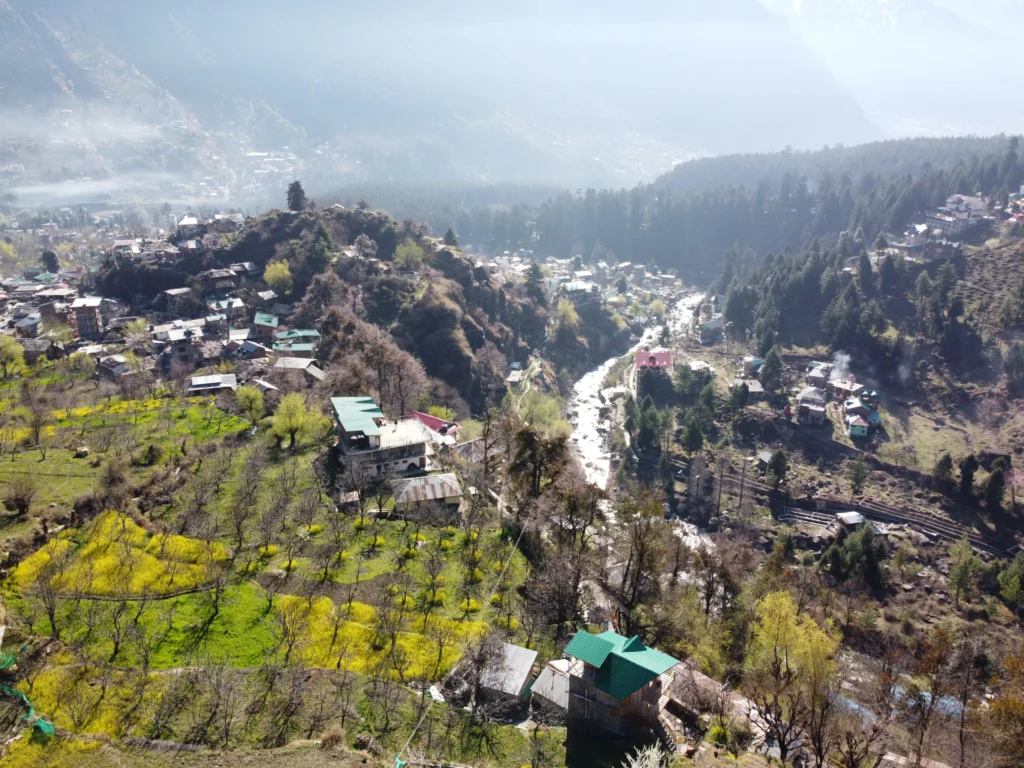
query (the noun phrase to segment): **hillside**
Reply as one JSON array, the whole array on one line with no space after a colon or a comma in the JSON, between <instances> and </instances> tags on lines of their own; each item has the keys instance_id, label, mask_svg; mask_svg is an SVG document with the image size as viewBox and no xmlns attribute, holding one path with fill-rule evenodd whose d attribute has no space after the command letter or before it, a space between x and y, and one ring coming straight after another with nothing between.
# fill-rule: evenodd
<instances>
[{"instance_id":1,"label":"hillside","mask_svg":"<svg viewBox=\"0 0 1024 768\"><path fill-rule=\"evenodd\" d=\"M282 172L302 172L310 191L327 191L345 183L416 182L595 184L620 186L656 176L675 161L697 154L863 140L876 135L856 105L784 23L751 0L684 7L648 0L624 19L610 6L593 9L574 0L553 4L478 6L459 2L392 14L383 6L363 9L356 22L331 3L316 2L297 14L272 3L159 6L112 0L86 7L66 0L4 0L0 48L4 106L20 119L5 121L4 139L34 136L47 150L40 156L14 144L4 161L27 166L15 185L24 201L92 202L97 190L74 186L50 197L24 191L62 173L56 145L69 108L75 133L96 136L99 147L93 168L66 165L72 178L109 179L106 191L120 202L132 189L143 202L210 197L263 207ZM171 149L182 152L158 170L172 177L157 184L134 183L120 163ZM445 29L445 58L420 55L434 29ZM743 73L750 59L772 69L756 88ZM669 74L697 68L709 74L699 82ZM121 126L136 128L145 136L114 142ZM198 187L211 176L217 193ZM814 110L799 96L815 93ZM217 150L197 153L197 141ZM480 62L484 66L455 66L454 62ZM739 128L757 122L756 134ZM709 46L707 30L721 39Z\"/></svg>"},{"instance_id":2,"label":"hillside","mask_svg":"<svg viewBox=\"0 0 1024 768\"><path fill-rule=\"evenodd\" d=\"M856 97L872 121L895 135L947 135L953 133L991 133L1022 124L1024 111L1018 103L1005 101L1003 93L1021 88L1024 78L1018 66L1020 5L1012 1L1000 3L947 0L853 0L837 3L826 0L763 0L765 5L787 18L795 32L828 65L835 78ZM1002 73L999 82L976 75L985 71ZM957 111L947 109L949 94L956 93ZM966 66L950 66L951 61L970 63Z\"/></svg>"}]
</instances>

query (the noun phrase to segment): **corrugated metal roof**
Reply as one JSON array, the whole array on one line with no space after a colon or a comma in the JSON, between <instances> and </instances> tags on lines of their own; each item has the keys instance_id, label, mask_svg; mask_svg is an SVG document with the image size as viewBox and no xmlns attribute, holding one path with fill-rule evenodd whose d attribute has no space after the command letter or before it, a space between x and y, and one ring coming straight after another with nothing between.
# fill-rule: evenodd
<instances>
[{"instance_id":1,"label":"corrugated metal roof","mask_svg":"<svg viewBox=\"0 0 1024 768\"><path fill-rule=\"evenodd\" d=\"M510 695L518 696L528 680L538 653L533 650L503 642L501 649L501 656L488 663L481 674L480 685L485 688Z\"/></svg>"},{"instance_id":2,"label":"corrugated metal roof","mask_svg":"<svg viewBox=\"0 0 1024 768\"><path fill-rule=\"evenodd\" d=\"M443 500L447 498L459 497L463 495L457 476L453 472L435 475L392 482L392 488L396 504L403 503L412 503Z\"/></svg>"},{"instance_id":3,"label":"corrugated metal roof","mask_svg":"<svg viewBox=\"0 0 1024 768\"><path fill-rule=\"evenodd\" d=\"M380 430L375 421L378 418L383 418L383 413L373 399L368 397L333 397L331 401L337 420L345 431L351 433L360 432L365 435L380 435Z\"/></svg>"},{"instance_id":4,"label":"corrugated metal roof","mask_svg":"<svg viewBox=\"0 0 1024 768\"><path fill-rule=\"evenodd\" d=\"M643 644L638 637L626 638L613 632L605 632L595 636L581 630L575 635L566 648L565 653L598 668L594 686L618 700L624 699L658 676L678 664L678 660Z\"/></svg>"}]
</instances>

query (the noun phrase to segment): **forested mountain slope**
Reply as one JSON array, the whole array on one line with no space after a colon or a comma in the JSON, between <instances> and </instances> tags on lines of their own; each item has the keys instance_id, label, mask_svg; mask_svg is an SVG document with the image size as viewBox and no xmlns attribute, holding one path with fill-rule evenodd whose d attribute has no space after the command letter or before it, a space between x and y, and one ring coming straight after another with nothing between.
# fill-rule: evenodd
<instances>
[{"instance_id":1,"label":"forested mountain slope","mask_svg":"<svg viewBox=\"0 0 1024 768\"><path fill-rule=\"evenodd\" d=\"M682 166L658 183L621 191L589 189L578 194L566 192L538 206L513 206L507 209L480 208L458 213L454 223L461 240L494 252L517 247L535 248L539 254L564 257L576 252L595 260L613 255L620 260L656 263L665 268L676 268L682 278L705 284L712 280L723 252L733 247L753 249L759 256L789 247L797 251L813 238L835 239L841 231L859 232L870 244L880 232L898 232L955 193L991 195L1003 200L1024 181L1024 168L1018 153L1019 139L911 140L805 154L785 153L706 160ZM757 177L756 185L738 186L741 181ZM684 191L667 188L678 180Z\"/></svg>"}]
</instances>

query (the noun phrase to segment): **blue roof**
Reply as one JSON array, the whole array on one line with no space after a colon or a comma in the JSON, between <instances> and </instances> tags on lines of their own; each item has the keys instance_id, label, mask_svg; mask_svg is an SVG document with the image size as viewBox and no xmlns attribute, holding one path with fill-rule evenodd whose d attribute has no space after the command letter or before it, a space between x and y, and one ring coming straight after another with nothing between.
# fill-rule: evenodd
<instances>
[{"instance_id":1,"label":"blue roof","mask_svg":"<svg viewBox=\"0 0 1024 768\"><path fill-rule=\"evenodd\" d=\"M335 397L330 399L338 422L346 432L354 433L359 432L367 436L379 436L381 432L374 419L383 418L383 414L373 398L367 397Z\"/></svg>"}]
</instances>

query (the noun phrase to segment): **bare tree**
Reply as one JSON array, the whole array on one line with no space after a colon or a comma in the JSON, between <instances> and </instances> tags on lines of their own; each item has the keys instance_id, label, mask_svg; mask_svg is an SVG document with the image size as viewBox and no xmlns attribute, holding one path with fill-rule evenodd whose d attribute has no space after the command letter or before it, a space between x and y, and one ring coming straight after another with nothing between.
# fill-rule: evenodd
<instances>
[{"instance_id":1,"label":"bare tree","mask_svg":"<svg viewBox=\"0 0 1024 768\"><path fill-rule=\"evenodd\" d=\"M40 485L35 475L30 473L20 473L14 475L7 483L5 500L22 516L26 516L29 512L33 501L40 491Z\"/></svg>"},{"instance_id":2,"label":"bare tree","mask_svg":"<svg viewBox=\"0 0 1024 768\"><path fill-rule=\"evenodd\" d=\"M64 582L71 561L72 551L71 547L62 547L63 541L56 539L50 539L43 548L44 562L39 568L34 581L30 588L29 596L40 601L50 623L52 639L58 640L60 636L57 614L61 601L61 589L66 586Z\"/></svg>"}]
</instances>

